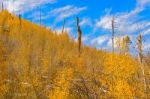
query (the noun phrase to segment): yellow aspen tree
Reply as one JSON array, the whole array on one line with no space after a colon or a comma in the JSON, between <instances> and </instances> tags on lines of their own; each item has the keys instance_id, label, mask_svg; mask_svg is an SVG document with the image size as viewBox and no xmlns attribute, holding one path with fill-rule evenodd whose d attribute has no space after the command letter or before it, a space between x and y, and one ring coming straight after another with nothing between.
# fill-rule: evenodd
<instances>
[{"instance_id":1,"label":"yellow aspen tree","mask_svg":"<svg viewBox=\"0 0 150 99\"><path fill-rule=\"evenodd\" d=\"M123 49L125 54L128 54L129 52L131 41L129 36L125 36L123 39Z\"/></svg>"}]
</instances>

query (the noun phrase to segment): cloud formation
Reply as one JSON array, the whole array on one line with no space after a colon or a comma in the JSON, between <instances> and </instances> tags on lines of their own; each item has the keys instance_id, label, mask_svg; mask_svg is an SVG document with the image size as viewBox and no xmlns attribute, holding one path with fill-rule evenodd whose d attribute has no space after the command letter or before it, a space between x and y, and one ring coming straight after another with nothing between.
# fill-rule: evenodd
<instances>
[{"instance_id":1,"label":"cloud formation","mask_svg":"<svg viewBox=\"0 0 150 99\"><path fill-rule=\"evenodd\" d=\"M109 14L107 14L101 17L100 20L97 21L96 26L98 28L106 30L111 30L112 27L111 26L112 17L115 16L115 24L117 28L117 31L123 34L129 34L137 32L139 28L144 29L146 24L148 27L150 24L149 24L150 22L144 21L139 21L137 20L141 18L137 15L142 11L143 11L143 9L137 8L135 8L135 9L129 12L116 13L115 15Z\"/></svg>"},{"instance_id":2,"label":"cloud formation","mask_svg":"<svg viewBox=\"0 0 150 99\"><path fill-rule=\"evenodd\" d=\"M111 32L112 26L111 26L113 15L115 18L115 23L116 31L115 29L116 34L120 35L121 33L122 37L124 35L129 35L131 37L135 37L140 33L144 35L146 35L150 34L150 29L149 31L150 25L150 21L146 20L142 20L140 14L140 13L144 11L146 7L150 5L150 0L137 0L137 5L134 9L129 12L123 12L112 14L110 14L110 9L109 11L105 10L107 11L105 15L101 17L100 18L100 19L96 21L96 26L95 26L97 30L103 30L107 32ZM107 38L108 42L107 45L110 46L111 46L111 39ZM100 38L96 41L97 43L99 40L99 39L104 40ZM147 48L150 47L150 46L145 47ZM144 46L146 46L145 44Z\"/></svg>"},{"instance_id":3,"label":"cloud formation","mask_svg":"<svg viewBox=\"0 0 150 99\"><path fill-rule=\"evenodd\" d=\"M84 17L80 22L80 26L92 26L92 23L90 18Z\"/></svg>"},{"instance_id":4,"label":"cloud formation","mask_svg":"<svg viewBox=\"0 0 150 99\"><path fill-rule=\"evenodd\" d=\"M57 8L55 9L50 12L51 15L55 17L57 17L57 21L64 20L66 18L76 15L82 11L86 10L86 7L77 7L72 5L68 5L63 7Z\"/></svg>"},{"instance_id":5,"label":"cloud formation","mask_svg":"<svg viewBox=\"0 0 150 99\"><path fill-rule=\"evenodd\" d=\"M143 7L146 6L150 5L150 0L137 0L137 6Z\"/></svg>"},{"instance_id":6,"label":"cloud formation","mask_svg":"<svg viewBox=\"0 0 150 99\"><path fill-rule=\"evenodd\" d=\"M91 44L96 44L101 45L109 39L108 36L100 36L96 38L94 38L91 42Z\"/></svg>"},{"instance_id":7,"label":"cloud formation","mask_svg":"<svg viewBox=\"0 0 150 99\"><path fill-rule=\"evenodd\" d=\"M33 9L34 8L38 7L38 6L46 4L50 4L56 2L56 0L0 0L0 3L4 2L3 3L5 8L7 9L12 13L22 13Z\"/></svg>"}]
</instances>

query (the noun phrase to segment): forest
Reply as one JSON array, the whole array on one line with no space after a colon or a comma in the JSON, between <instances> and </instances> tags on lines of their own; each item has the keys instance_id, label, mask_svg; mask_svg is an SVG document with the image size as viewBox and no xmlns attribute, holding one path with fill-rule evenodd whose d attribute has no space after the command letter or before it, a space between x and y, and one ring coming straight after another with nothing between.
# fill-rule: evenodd
<instances>
[{"instance_id":1,"label":"forest","mask_svg":"<svg viewBox=\"0 0 150 99\"><path fill-rule=\"evenodd\" d=\"M142 54L142 37L140 34L138 41L139 41L138 46L139 54L138 56L134 56L130 54L129 49L130 38L126 36L122 39L118 39L117 44L117 51L113 52L102 50L87 46L82 44L80 35L79 39L79 43L73 39L71 39L66 31L60 34L45 27L32 23L17 16L10 14L7 10L3 10L5 11L0 12L0 99L150 99L150 54L148 53L145 55ZM78 33L81 33L80 27L77 23Z\"/></svg>"}]
</instances>

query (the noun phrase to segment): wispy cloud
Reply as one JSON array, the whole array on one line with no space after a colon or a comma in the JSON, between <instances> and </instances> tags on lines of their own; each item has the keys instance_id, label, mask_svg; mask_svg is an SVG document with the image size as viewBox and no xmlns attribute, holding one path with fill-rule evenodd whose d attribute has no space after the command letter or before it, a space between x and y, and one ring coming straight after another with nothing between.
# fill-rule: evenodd
<instances>
[{"instance_id":1,"label":"wispy cloud","mask_svg":"<svg viewBox=\"0 0 150 99\"><path fill-rule=\"evenodd\" d=\"M150 5L150 0L137 0L137 5L134 9L129 12L121 12L113 14L110 14L111 11L106 11L106 14L104 16L100 17L100 19L96 21L96 29L101 30L103 30L107 32L110 32L111 28L112 30L111 23L113 16L115 16L115 21L116 31L115 29L116 33L118 33L124 35L129 35L131 37L135 37L140 33L142 33L144 35L150 34L150 29L149 31L150 25L150 21L146 20L142 20L141 15L140 17L140 13L144 11L146 6ZM109 38L111 37L107 38L107 45L109 48L112 44L111 43L111 38ZM103 40L102 37L101 39ZM149 47L148 45L147 47Z\"/></svg>"},{"instance_id":2,"label":"wispy cloud","mask_svg":"<svg viewBox=\"0 0 150 99\"><path fill-rule=\"evenodd\" d=\"M72 16L76 15L82 11L86 10L86 7L77 7L72 5L68 5L63 7L57 8L55 9L50 12L51 15L55 17L57 17L57 21L59 21Z\"/></svg>"},{"instance_id":3,"label":"wispy cloud","mask_svg":"<svg viewBox=\"0 0 150 99\"><path fill-rule=\"evenodd\" d=\"M91 44L96 44L100 46L105 42L108 40L108 36L100 36L96 38L94 38L91 42Z\"/></svg>"},{"instance_id":4,"label":"wispy cloud","mask_svg":"<svg viewBox=\"0 0 150 99\"><path fill-rule=\"evenodd\" d=\"M137 21L139 18L138 14L143 10L139 8L135 8L135 9L129 12L116 13L115 15L110 14L108 13L100 18L101 19L97 21L96 26L98 28L106 30L110 30L111 29L111 25L112 17L115 16L115 23L118 31L122 33L127 33L125 34L129 33L128 34L136 32L138 29L138 27L143 28L144 28L144 24L145 25L149 22L141 21L137 22L139 21Z\"/></svg>"},{"instance_id":5,"label":"wispy cloud","mask_svg":"<svg viewBox=\"0 0 150 99\"><path fill-rule=\"evenodd\" d=\"M129 34L134 33L138 31L140 31L138 29L140 29L141 32L142 31L143 31L148 27L150 26L150 22L149 21L141 20L140 21L140 16L139 14L143 11L144 11L145 6L150 5L150 0L137 0L137 5L134 9L129 12L124 12L112 14L110 14L111 11L110 10L106 12L107 13L103 16L98 20L97 19L96 27L102 29L109 30L111 29L111 25L112 17L115 16L115 20L117 29L119 32Z\"/></svg>"},{"instance_id":6,"label":"wispy cloud","mask_svg":"<svg viewBox=\"0 0 150 99\"><path fill-rule=\"evenodd\" d=\"M81 26L92 26L92 24L91 19L90 19L86 17L85 17L81 20L80 25Z\"/></svg>"},{"instance_id":7,"label":"wispy cloud","mask_svg":"<svg viewBox=\"0 0 150 99\"><path fill-rule=\"evenodd\" d=\"M62 32L62 27L55 27L51 26L50 28L53 28L51 29L57 33L57 34L61 34ZM68 33L72 32L73 28L68 26L64 28L64 32Z\"/></svg>"},{"instance_id":8,"label":"wispy cloud","mask_svg":"<svg viewBox=\"0 0 150 99\"><path fill-rule=\"evenodd\" d=\"M143 32L143 35L150 35L150 28L146 30Z\"/></svg>"},{"instance_id":9,"label":"wispy cloud","mask_svg":"<svg viewBox=\"0 0 150 99\"><path fill-rule=\"evenodd\" d=\"M150 5L150 0L137 0L137 6L143 7L149 5Z\"/></svg>"},{"instance_id":10,"label":"wispy cloud","mask_svg":"<svg viewBox=\"0 0 150 99\"><path fill-rule=\"evenodd\" d=\"M149 43L145 43L144 46L143 50L150 50L150 44Z\"/></svg>"},{"instance_id":11,"label":"wispy cloud","mask_svg":"<svg viewBox=\"0 0 150 99\"><path fill-rule=\"evenodd\" d=\"M18 13L22 13L33 9L34 8L38 7L38 6L46 4L50 4L56 2L56 0L37 0L39 1L35 0L0 0L1 4L3 2L4 3L4 7L10 11L11 12Z\"/></svg>"}]
</instances>

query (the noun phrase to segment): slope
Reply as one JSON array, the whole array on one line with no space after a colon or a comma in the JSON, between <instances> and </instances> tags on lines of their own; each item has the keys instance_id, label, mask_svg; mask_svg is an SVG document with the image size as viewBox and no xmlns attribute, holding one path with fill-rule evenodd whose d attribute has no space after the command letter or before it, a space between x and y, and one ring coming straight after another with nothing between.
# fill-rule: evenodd
<instances>
[{"instance_id":1,"label":"slope","mask_svg":"<svg viewBox=\"0 0 150 99\"><path fill-rule=\"evenodd\" d=\"M90 48L86 46L82 46L82 53L80 57L78 57L78 44L73 40L68 37L67 33L58 34L44 27L41 27L28 21L19 18L13 15L6 11L0 12L0 63L1 61L0 70L0 98L9 99L11 98L16 99L24 98L27 99L48 99L46 98L55 99L85 99L118 98L122 98L127 99L133 97L138 97L142 98L146 96L143 90L143 85L139 78L140 72L139 65L137 61L129 55L124 55L112 54L108 52L97 50L94 48Z\"/></svg>"}]
</instances>

